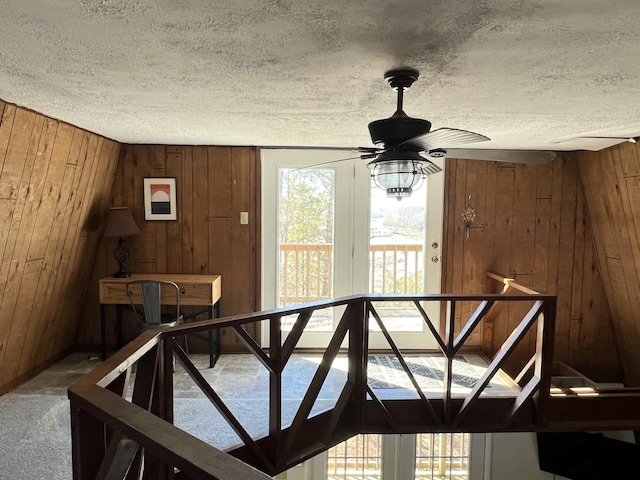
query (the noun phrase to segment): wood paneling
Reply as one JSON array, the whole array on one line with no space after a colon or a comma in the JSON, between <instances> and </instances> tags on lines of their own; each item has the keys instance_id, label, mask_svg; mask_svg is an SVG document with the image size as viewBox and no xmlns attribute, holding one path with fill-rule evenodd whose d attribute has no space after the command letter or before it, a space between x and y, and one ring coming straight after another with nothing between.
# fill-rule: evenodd
<instances>
[{"instance_id":1,"label":"wood paneling","mask_svg":"<svg viewBox=\"0 0 640 480\"><path fill-rule=\"evenodd\" d=\"M518 279L519 283L539 291L558 295L555 350L555 359L565 362L597 381L619 381L621 376L609 309L596 259L591 225L575 156L564 154L550 164L537 166L451 159L447 159L445 193L448 204L445 213L443 263L443 291L454 293L481 293L485 287L485 271L489 270ZM497 318L492 328L478 330L473 338L480 345L500 346L523 313L510 306ZM468 205L476 210L476 220L467 233L461 219L461 212ZM473 306L459 309L462 320L467 319ZM481 338L487 332L492 332L492 339ZM520 351L523 358L530 352Z\"/></svg>"},{"instance_id":2,"label":"wood paneling","mask_svg":"<svg viewBox=\"0 0 640 480\"><path fill-rule=\"evenodd\" d=\"M110 199L111 206L129 206L143 234L127 239L132 254L127 263L128 271L140 273L218 274L222 276L221 316L226 316L256 311L259 307L259 191L257 187L259 176L259 155L256 149L249 147L130 145L124 147ZM98 345L100 341L100 319L97 294L97 280L118 270L112 255L115 240L107 239L102 244L91 282L90 291L79 339L81 345ZM154 176L168 176L176 179L178 221L144 221L143 178ZM222 338L224 351L234 351L239 346L235 334L224 330ZM249 225L240 225L240 212L249 212ZM115 326L111 320L108 325L110 344L115 338ZM185 306L187 314L194 311ZM128 330L129 337L136 333Z\"/></svg>"},{"instance_id":3,"label":"wood paneling","mask_svg":"<svg viewBox=\"0 0 640 480\"><path fill-rule=\"evenodd\" d=\"M106 210L108 197L120 150L118 143L28 110L0 101L0 395L49 365L74 347L88 281L98 245L100 221L96 222L95 217Z\"/></svg>"},{"instance_id":4,"label":"wood paneling","mask_svg":"<svg viewBox=\"0 0 640 480\"><path fill-rule=\"evenodd\" d=\"M117 269L112 254L114 243L99 239L109 206L130 206L143 234L130 240L132 255L128 262L130 271L162 273L207 273L222 275L222 316L248 312L258 309L260 273L259 250L259 154L250 147L136 145L126 146L0 100L0 393L14 386L75 345L79 319L78 345L95 346L100 343L97 280ZM622 377L617 354L619 349L627 384L638 384L640 325L635 312L640 311L640 157L635 145L625 143L602 152L564 154L551 164L539 167L449 159L446 172L445 235L443 258L443 290L451 293L481 292L485 284L484 273L487 269L511 276L535 289L559 295L555 356L596 380L614 381ZM142 182L148 176L169 176L177 179L178 220L172 222L144 221ZM494 346L504 340L517 312L506 311L492 329ZM476 209L477 219L466 234L459 213L468 205ZM236 348L235 336L225 331L223 341L227 351ZM249 225L239 225L240 211L249 212ZM457 312L459 322L473 309L471 304ZM480 328L473 336L478 345L486 343ZM114 339L114 325L110 323L110 339Z\"/></svg>"},{"instance_id":5,"label":"wood paneling","mask_svg":"<svg viewBox=\"0 0 640 480\"><path fill-rule=\"evenodd\" d=\"M640 320L640 166L638 146L627 142L599 152L583 152L571 154L577 159L584 186L588 208L591 215L598 260L611 310L625 382L628 386L640 386ZM594 327L590 324L584 327L590 330Z\"/></svg>"}]
</instances>

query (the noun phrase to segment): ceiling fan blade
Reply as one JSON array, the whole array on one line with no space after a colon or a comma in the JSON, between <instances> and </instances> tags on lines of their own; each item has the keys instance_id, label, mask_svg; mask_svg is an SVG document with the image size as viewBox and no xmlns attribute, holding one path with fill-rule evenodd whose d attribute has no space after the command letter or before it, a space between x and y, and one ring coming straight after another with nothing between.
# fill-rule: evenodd
<instances>
[{"instance_id":1,"label":"ceiling fan blade","mask_svg":"<svg viewBox=\"0 0 640 480\"><path fill-rule=\"evenodd\" d=\"M637 134L626 135L596 136L584 135L565 138L551 143L558 145L558 150L582 150L597 151L617 145L625 142L636 143L636 137L640 136Z\"/></svg>"},{"instance_id":2,"label":"ceiling fan blade","mask_svg":"<svg viewBox=\"0 0 640 480\"><path fill-rule=\"evenodd\" d=\"M302 166L297 168L293 168L291 171L296 172L294 171L299 171L311 169L323 166L341 162L346 161L357 159L368 159L373 158L377 156L377 150L374 154L374 152L368 153L364 153L360 155L342 158L328 161L306 166Z\"/></svg>"},{"instance_id":3,"label":"ceiling fan blade","mask_svg":"<svg viewBox=\"0 0 640 480\"><path fill-rule=\"evenodd\" d=\"M381 151L381 149L377 147L345 147L323 146L313 146L291 145L259 145L261 146L256 146L262 150L293 150L316 151L337 151L371 153L377 153Z\"/></svg>"},{"instance_id":4,"label":"ceiling fan blade","mask_svg":"<svg viewBox=\"0 0 640 480\"><path fill-rule=\"evenodd\" d=\"M427 151L437 149L444 149L461 145L486 141L491 140L487 137L477 133L465 130L450 128L440 128L415 137L398 144L402 147L409 147L418 148L422 151Z\"/></svg>"},{"instance_id":5,"label":"ceiling fan blade","mask_svg":"<svg viewBox=\"0 0 640 480\"><path fill-rule=\"evenodd\" d=\"M541 150L511 150L489 149L467 149L447 148L446 151L446 157L451 158L494 161L529 164L545 164L553 161L556 155L553 151Z\"/></svg>"}]
</instances>

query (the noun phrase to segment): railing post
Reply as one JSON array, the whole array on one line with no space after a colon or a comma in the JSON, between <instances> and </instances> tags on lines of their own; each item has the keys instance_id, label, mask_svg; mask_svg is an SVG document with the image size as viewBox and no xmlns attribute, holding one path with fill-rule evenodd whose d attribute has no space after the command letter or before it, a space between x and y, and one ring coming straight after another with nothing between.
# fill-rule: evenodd
<instances>
[{"instance_id":1,"label":"railing post","mask_svg":"<svg viewBox=\"0 0 640 480\"><path fill-rule=\"evenodd\" d=\"M73 480L93 480L96 478L105 454L105 424L100 421L79 407L70 396L72 447Z\"/></svg>"},{"instance_id":2,"label":"railing post","mask_svg":"<svg viewBox=\"0 0 640 480\"><path fill-rule=\"evenodd\" d=\"M553 373L553 354L555 334L556 297L549 297L544 302L542 314L538 319L537 331L536 354L535 374L540 380L539 388L537 396L537 418L536 422L538 427L543 427L547 426L549 419L550 389L552 373Z\"/></svg>"},{"instance_id":3,"label":"railing post","mask_svg":"<svg viewBox=\"0 0 640 480\"><path fill-rule=\"evenodd\" d=\"M366 372L368 357L368 302L362 300L357 303L353 303L348 307L352 309L353 314L350 318L349 335L348 362L348 379L355 387L353 398L353 405L355 412L359 412L358 426L364 425L365 420L364 416L365 412L366 389L367 381Z\"/></svg>"},{"instance_id":4,"label":"railing post","mask_svg":"<svg viewBox=\"0 0 640 480\"><path fill-rule=\"evenodd\" d=\"M281 320L280 315L269 318L270 333L269 346L270 358L272 367L269 377L269 435L272 440L271 443L272 452L271 457L276 468L280 468L284 460L283 452L282 425L282 372L283 370Z\"/></svg>"},{"instance_id":5,"label":"railing post","mask_svg":"<svg viewBox=\"0 0 640 480\"><path fill-rule=\"evenodd\" d=\"M173 424L173 371L175 363L173 357L173 350L170 342L165 341L164 337L160 337L159 343L157 347L158 356L156 366L155 380L152 392L152 402L150 411L159 417ZM145 452L145 456L144 460L145 464L144 470L145 478L155 478L162 479L167 477L174 469L165 463L163 459Z\"/></svg>"},{"instance_id":6,"label":"railing post","mask_svg":"<svg viewBox=\"0 0 640 480\"><path fill-rule=\"evenodd\" d=\"M444 361L443 384L444 391L443 394L443 419L445 425L450 425L452 421L453 417L451 395L452 373L453 362L455 331L455 318L456 304L455 300L450 300L449 316L445 316L445 335L444 342L447 350L442 353L445 355Z\"/></svg>"},{"instance_id":7,"label":"railing post","mask_svg":"<svg viewBox=\"0 0 640 480\"><path fill-rule=\"evenodd\" d=\"M162 354L158 377L159 381L156 387L158 391L158 396L161 400L159 412L158 416L173 424L174 418L173 374L175 363L173 355L173 349L170 342L165 341L164 337L161 337L159 347Z\"/></svg>"}]
</instances>

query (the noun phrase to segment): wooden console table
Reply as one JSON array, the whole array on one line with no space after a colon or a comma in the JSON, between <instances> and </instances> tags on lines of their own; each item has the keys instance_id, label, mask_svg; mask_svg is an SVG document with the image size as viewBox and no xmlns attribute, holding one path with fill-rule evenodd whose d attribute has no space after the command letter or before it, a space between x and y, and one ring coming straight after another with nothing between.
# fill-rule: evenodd
<instances>
[{"instance_id":1,"label":"wooden console table","mask_svg":"<svg viewBox=\"0 0 640 480\"><path fill-rule=\"evenodd\" d=\"M99 299L101 307L101 349L102 361L107 358L107 327L108 305L116 305L116 320L117 346L119 350L124 344L122 325L122 316L123 306L131 304L126 291L126 283L135 280L163 280L175 282L180 288L180 306L201 306L206 307L210 318L217 318L219 314L219 303L221 295L221 275L167 274L132 274L127 278L116 278L112 276L105 277L99 280ZM208 340L209 346L210 364L212 368L220 354L220 331L210 331ZM169 300L167 304L173 304Z\"/></svg>"}]
</instances>

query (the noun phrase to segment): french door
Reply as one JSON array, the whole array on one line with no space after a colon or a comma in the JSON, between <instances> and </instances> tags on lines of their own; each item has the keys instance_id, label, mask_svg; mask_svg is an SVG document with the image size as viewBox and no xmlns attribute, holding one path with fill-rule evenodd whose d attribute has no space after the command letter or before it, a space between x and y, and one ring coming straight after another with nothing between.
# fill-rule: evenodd
<instances>
[{"instance_id":1,"label":"french door","mask_svg":"<svg viewBox=\"0 0 640 480\"><path fill-rule=\"evenodd\" d=\"M379 480L474 480L490 478L490 452L487 448L491 441L491 435L462 433L438 434L428 433L394 435L366 434L357 435L308 460L302 464L289 470L286 477L290 480L352 480L356 479Z\"/></svg>"},{"instance_id":2,"label":"french door","mask_svg":"<svg viewBox=\"0 0 640 480\"><path fill-rule=\"evenodd\" d=\"M361 159L336 161L349 156L349 152L337 152L314 150L262 150L262 156L263 308L268 309L361 293L438 293L440 284L440 243L442 215L442 174L428 178L427 186L401 202L387 198L381 190L371 188L370 173ZM433 348L436 344L415 310L399 304L388 316L393 339L405 348ZM326 346L340 317L341 311L328 311L311 319L299 343L299 347L320 348ZM370 348L387 348L388 344L376 326L371 324ZM293 319L283 318L282 328L286 331ZM428 312L436 321L438 311ZM262 339L266 346L267 332L263 331ZM432 197L425 208L427 193Z\"/></svg>"},{"instance_id":3,"label":"french door","mask_svg":"<svg viewBox=\"0 0 640 480\"><path fill-rule=\"evenodd\" d=\"M355 204L364 202L363 208L368 211L368 175L355 167L354 160L326 163L348 157L350 152L333 152L306 150L262 150L263 266L263 308L267 309L348 295L366 285L368 242L366 218L356 216ZM298 347L313 347L326 346L341 312L331 310L311 319L299 343ZM289 319L283 318L283 329L287 331ZM263 332L263 342L269 337ZM364 246L356 250L353 245ZM318 164L325 164L317 167L307 168Z\"/></svg>"}]
</instances>

